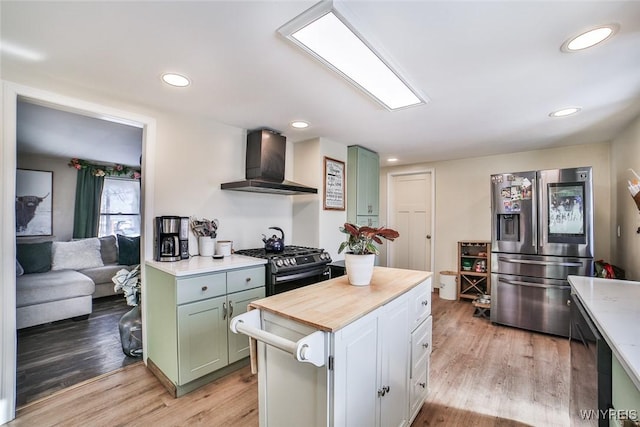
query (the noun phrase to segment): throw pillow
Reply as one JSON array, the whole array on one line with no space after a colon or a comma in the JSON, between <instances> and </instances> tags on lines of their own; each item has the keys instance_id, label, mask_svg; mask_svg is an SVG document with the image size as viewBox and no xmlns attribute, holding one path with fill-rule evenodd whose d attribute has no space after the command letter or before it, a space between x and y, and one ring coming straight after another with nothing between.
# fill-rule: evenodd
<instances>
[{"instance_id":1,"label":"throw pillow","mask_svg":"<svg viewBox=\"0 0 640 427\"><path fill-rule=\"evenodd\" d=\"M53 242L52 251L52 270L62 270L66 269L73 270L79 270L87 268L92 268L104 266L100 251L100 242L98 238L89 238L67 242Z\"/></svg>"},{"instance_id":2,"label":"throw pillow","mask_svg":"<svg viewBox=\"0 0 640 427\"><path fill-rule=\"evenodd\" d=\"M123 265L135 265L140 263L140 236L132 237L117 234L118 246L118 264Z\"/></svg>"},{"instance_id":3,"label":"throw pillow","mask_svg":"<svg viewBox=\"0 0 640 427\"><path fill-rule=\"evenodd\" d=\"M16 276L21 276L24 274L24 270L22 266L20 264L16 258Z\"/></svg>"},{"instance_id":4,"label":"throw pillow","mask_svg":"<svg viewBox=\"0 0 640 427\"><path fill-rule=\"evenodd\" d=\"M116 236L112 235L99 238L101 245L101 253L102 259L104 264L116 264L118 261L117 247L117 243Z\"/></svg>"},{"instance_id":5,"label":"throw pillow","mask_svg":"<svg viewBox=\"0 0 640 427\"><path fill-rule=\"evenodd\" d=\"M51 270L52 256L52 241L36 243L18 243L16 246L16 254L17 260L23 268L25 274L38 273L42 273Z\"/></svg>"}]
</instances>

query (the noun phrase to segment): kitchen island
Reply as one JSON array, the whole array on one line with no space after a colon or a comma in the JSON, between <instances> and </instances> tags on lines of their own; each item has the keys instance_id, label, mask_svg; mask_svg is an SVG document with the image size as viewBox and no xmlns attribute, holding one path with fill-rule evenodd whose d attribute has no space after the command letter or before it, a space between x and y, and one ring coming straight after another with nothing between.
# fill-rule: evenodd
<instances>
[{"instance_id":1,"label":"kitchen island","mask_svg":"<svg viewBox=\"0 0 640 427\"><path fill-rule=\"evenodd\" d=\"M260 426L298 425L317 426L388 426L409 425L424 402L428 389L428 368L431 350L431 272L376 267L370 286L351 286L345 276L251 302L247 313L232 320L231 329L244 333L258 340L252 354L253 368L258 371Z\"/></svg>"},{"instance_id":2,"label":"kitchen island","mask_svg":"<svg viewBox=\"0 0 640 427\"><path fill-rule=\"evenodd\" d=\"M628 415L640 419L640 282L577 276L568 276L572 291L578 298L591 320L610 348L613 357L611 366L613 415L611 415L612 425L622 425L620 418Z\"/></svg>"},{"instance_id":3,"label":"kitchen island","mask_svg":"<svg viewBox=\"0 0 640 427\"><path fill-rule=\"evenodd\" d=\"M148 368L153 372L173 396L178 397L247 364L249 353L249 339L229 332L228 327L232 315L245 313L249 302L265 297L265 260L241 255L231 255L221 259L199 256L176 262L146 261L146 271L145 301L147 346L145 350Z\"/></svg>"}]
</instances>

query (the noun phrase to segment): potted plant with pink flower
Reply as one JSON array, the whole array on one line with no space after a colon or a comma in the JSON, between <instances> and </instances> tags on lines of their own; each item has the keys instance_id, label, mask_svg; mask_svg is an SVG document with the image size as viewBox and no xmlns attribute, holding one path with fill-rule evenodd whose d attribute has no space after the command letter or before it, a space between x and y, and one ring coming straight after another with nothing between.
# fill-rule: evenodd
<instances>
[{"instance_id":1,"label":"potted plant with pink flower","mask_svg":"<svg viewBox=\"0 0 640 427\"><path fill-rule=\"evenodd\" d=\"M379 251L375 244L382 244L384 239L392 241L399 237L399 233L395 230L383 226L379 227L360 226L346 222L343 227L340 227L340 231L348 235L347 240L341 243L338 252L340 253L348 248L349 250L345 255L345 265L348 278L350 284L358 286L365 286L370 284L373 273L375 258Z\"/></svg>"}]
</instances>

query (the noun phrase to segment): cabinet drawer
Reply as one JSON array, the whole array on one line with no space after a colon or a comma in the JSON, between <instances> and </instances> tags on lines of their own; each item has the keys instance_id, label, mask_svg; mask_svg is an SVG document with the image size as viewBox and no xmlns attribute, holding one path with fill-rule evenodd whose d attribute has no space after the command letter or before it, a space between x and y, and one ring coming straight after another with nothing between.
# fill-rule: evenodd
<instances>
[{"instance_id":1,"label":"cabinet drawer","mask_svg":"<svg viewBox=\"0 0 640 427\"><path fill-rule=\"evenodd\" d=\"M426 361L431 352L432 340L432 317L430 316L415 330L411 333L411 371L410 375L413 379L415 372L421 372L426 365Z\"/></svg>"},{"instance_id":2,"label":"cabinet drawer","mask_svg":"<svg viewBox=\"0 0 640 427\"><path fill-rule=\"evenodd\" d=\"M427 396L429 384L428 381L428 374L429 364L425 363L421 370L414 375L410 380L409 400L410 402L410 422L412 422L423 405Z\"/></svg>"},{"instance_id":3,"label":"cabinet drawer","mask_svg":"<svg viewBox=\"0 0 640 427\"><path fill-rule=\"evenodd\" d=\"M218 273L180 279L177 282L177 305L200 300L227 294L226 293L226 273Z\"/></svg>"},{"instance_id":4,"label":"cabinet drawer","mask_svg":"<svg viewBox=\"0 0 640 427\"><path fill-rule=\"evenodd\" d=\"M412 330L431 314L431 277L410 291L410 307L412 311L410 313L410 320L411 324L410 326Z\"/></svg>"},{"instance_id":5,"label":"cabinet drawer","mask_svg":"<svg viewBox=\"0 0 640 427\"><path fill-rule=\"evenodd\" d=\"M263 266L238 270L236 270L227 272L227 293L232 293L249 289L265 286L265 270Z\"/></svg>"}]
</instances>

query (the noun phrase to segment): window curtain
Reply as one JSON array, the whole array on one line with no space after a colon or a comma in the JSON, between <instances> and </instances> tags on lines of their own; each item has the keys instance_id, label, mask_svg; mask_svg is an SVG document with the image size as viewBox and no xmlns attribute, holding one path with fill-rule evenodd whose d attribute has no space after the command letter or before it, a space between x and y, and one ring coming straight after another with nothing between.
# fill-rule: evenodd
<instances>
[{"instance_id":1,"label":"window curtain","mask_svg":"<svg viewBox=\"0 0 640 427\"><path fill-rule=\"evenodd\" d=\"M83 168L78 170L77 177L75 204L74 221L73 238L82 238L97 237L99 228L101 198L104 181L104 176L95 176L91 168Z\"/></svg>"}]
</instances>

